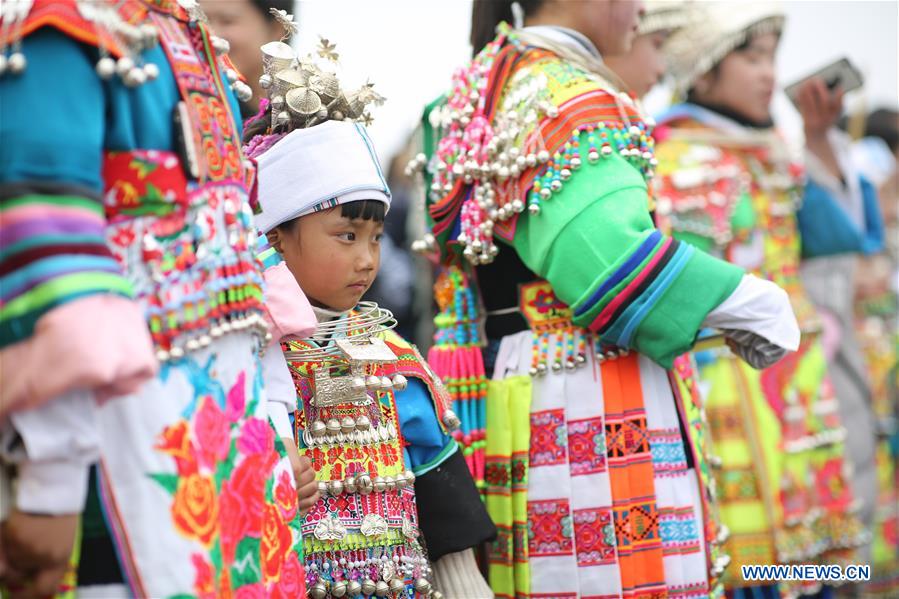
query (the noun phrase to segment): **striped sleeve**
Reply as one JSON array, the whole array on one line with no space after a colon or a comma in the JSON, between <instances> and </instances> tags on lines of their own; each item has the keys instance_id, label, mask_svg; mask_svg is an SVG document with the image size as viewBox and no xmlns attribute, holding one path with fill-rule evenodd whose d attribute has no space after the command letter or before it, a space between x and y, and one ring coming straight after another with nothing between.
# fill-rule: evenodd
<instances>
[{"instance_id":1,"label":"striped sleeve","mask_svg":"<svg viewBox=\"0 0 899 599\"><path fill-rule=\"evenodd\" d=\"M28 68L19 75L6 77L0 89L0 267L0 348L30 338L38 319L56 307L97 293L131 297L131 288L105 241L105 218L101 193L101 160L104 141L105 95L88 53L82 51L77 42L54 29L43 28L23 40L29 60Z\"/></svg>"},{"instance_id":2,"label":"striped sleeve","mask_svg":"<svg viewBox=\"0 0 899 599\"><path fill-rule=\"evenodd\" d=\"M654 227L647 208L647 191L642 176L620 157L614 155L581 168L536 216L529 215L520 222L513 243L526 265L550 282L558 296L572 308L575 323L599 334L603 342L639 351L668 368L676 356L689 350L705 317L732 293L742 277L741 269L696 250L691 245L664 236Z\"/></svg>"},{"instance_id":3,"label":"striped sleeve","mask_svg":"<svg viewBox=\"0 0 899 599\"><path fill-rule=\"evenodd\" d=\"M132 294L131 286L121 273L120 267L107 247L104 234L105 221L100 199L88 190L65 185L33 183L0 184L0 303L0 347L30 337L38 320L53 308L79 298L98 293L109 293L129 298Z\"/></svg>"}]
</instances>

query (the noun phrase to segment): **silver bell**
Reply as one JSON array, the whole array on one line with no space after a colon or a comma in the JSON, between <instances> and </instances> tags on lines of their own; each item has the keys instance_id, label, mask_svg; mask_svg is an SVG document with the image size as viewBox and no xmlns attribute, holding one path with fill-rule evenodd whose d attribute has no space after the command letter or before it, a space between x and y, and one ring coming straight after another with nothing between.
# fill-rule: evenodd
<instances>
[{"instance_id":1,"label":"silver bell","mask_svg":"<svg viewBox=\"0 0 899 599\"><path fill-rule=\"evenodd\" d=\"M402 579L397 578L393 578L389 583L389 592L393 594L397 594L401 592L405 589L405 584Z\"/></svg>"},{"instance_id":2,"label":"silver bell","mask_svg":"<svg viewBox=\"0 0 899 599\"><path fill-rule=\"evenodd\" d=\"M405 389L408 385L408 380L403 374L397 374L393 376L392 382L395 389L401 391Z\"/></svg>"},{"instance_id":3,"label":"silver bell","mask_svg":"<svg viewBox=\"0 0 899 599\"><path fill-rule=\"evenodd\" d=\"M382 581L378 581L375 586L375 595L379 597L386 597L390 591L390 588L387 582Z\"/></svg>"},{"instance_id":4,"label":"silver bell","mask_svg":"<svg viewBox=\"0 0 899 599\"><path fill-rule=\"evenodd\" d=\"M428 595L432 588L432 584L426 579L422 577L416 579L414 583L414 587L415 591L423 595Z\"/></svg>"},{"instance_id":5,"label":"silver bell","mask_svg":"<svg viewBox=\"0 0 899 599\"><path fill-rule=\"evenodd\" d=\"M347 585L347 594L351 597L355 597L359 595L362 591L362 585L358 581L352 580Z\"/></svg>"},{"instance_id":6,"label":"silver bell","mask_svg":"<svg viewBox=\"0 0 899 599\"><path fill-rule=\"evenodd\" d=\"M346 595L348 589L348 585L346 581L339 581L333 583L331 587L331 595L338 598L343 597Z\"/></svg>"},{"instance_id":7,"label":"silver bell","mask_svg":"<svg viewBox=\"0 0 899 599\"><path fill-rule=\"evenodd\" d=\"M116 63L113 58L106 56L97 61L95 69L99 77L104 80L109 80L116 74Z\"/></svg>"},{"instance_id":8,"label":"silver bell","mask_svg":"<svg viewBox=\"0 0 899 599\"><path fill-rule=\"evenodd\" d=\"M460 420L453 410L447 409L443 414L442 420L444 425L450 430L454 430L458 429L461 424Z\"/></svg>"},{"instance_id":9,"label":"silver bell","mask_svg":"<svg viewBox=\"0 0 899 599\"><path fill-rule=\"evenodd\" d=\"M370 494L373 489L373 484L371 479L368 474L364 474L359 476L356 480L356 485L358 492L364 495Z\"/></svg>"},{"instance_id":10,"label":"silver bell","mask_svg":"<svg viewBox=\"0 0 899 599\"><path fill-rule=\"evenodd\" d=\"M374 594L376 590L375 582L370 579L365 579L361 585L361 590L362 594L370 596Z\"/></svg>"},{"instance_id":11,"label":"silver bell","mask_svg":"<svg viewBox=\"0 0 899 599\"><path fill-rule=\"evenodd\" d=\"M315 420L312 424L310 428L311 434L315 437L320 437L324 436L327 432L327 426L324 422L320 420Z\"/></svg>"},{"instance_id":12,"label":"silver bell","mask_svg":"<svg viewBox=\"0 0 899 599\"><path fill-rule=\"evenodd\" d=\"M326 599L327 595L327 588L323 582L318 582L312 586L313 587L309 590L309 594L312 599Z\"/></svg>"}]
</instances>

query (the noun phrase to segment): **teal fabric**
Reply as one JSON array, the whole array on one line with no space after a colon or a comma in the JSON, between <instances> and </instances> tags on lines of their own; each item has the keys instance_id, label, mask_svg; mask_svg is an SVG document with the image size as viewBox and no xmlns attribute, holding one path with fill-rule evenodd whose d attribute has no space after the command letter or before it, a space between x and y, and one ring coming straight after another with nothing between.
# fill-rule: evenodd
<instances>
[{"instance_id":1,"label":"teal fabric","mask_svg":"<svg viewBox=\"0 0 899 599\"><path fill-rule=\"evenodd\" d=\"M28 66L20 76L6 75L0 87L0 182L33 180L80 185L97 192L102 191L101 169L103 151L146 149L171 151L175 149L173 114L180 95L164 52L159 46L144 52L142 60L158 65L160 74L156 80L133 89L126 87L117 77L105 82L99 79L94 69L98 58L96 49L84 45L53 28L46 27L31 34L23 40L23 50L28 58ZM230 89L226 88L230 105L240 127L238 102Z\"/></svg>"},{"instance_id":2,"label":"teal fabric","mask_svg":"<svg viewBox=\"0 0 899 599\"><path fill-rule=\"evenodd\" d=\"M416 379L410 379L406 390L395 392L396 403L402 434L406 442L404 453L406 462L417 476L422 475L442 464L457 450L457 445L453 439L444 433L438 421L430 391L424 383Z\"/></svg>"},{"instance_id":3,"label":"teal fabric","mask_svg":"<svg viewBox=\"0 0 899 599\"><path fill-rule=\"evenodd\" d=\"M884 250L884 228L876 190L866 178L860 176L860 184L863 202L864 219L863 230L854 224L837 200L822 186L811 180L807 183L802 205L797 215L802 248L802 256L806 258L848 253L857 253L870 254Z\"/></svg>"}]
</instances>

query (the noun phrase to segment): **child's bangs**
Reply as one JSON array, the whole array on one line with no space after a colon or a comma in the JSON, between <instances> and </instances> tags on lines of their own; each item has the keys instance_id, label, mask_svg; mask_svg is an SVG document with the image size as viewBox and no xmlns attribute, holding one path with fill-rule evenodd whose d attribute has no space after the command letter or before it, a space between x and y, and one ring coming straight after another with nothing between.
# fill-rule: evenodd
<instances>
[{"instance_id":1,"label":"child's bangs","mask_svg":"<svg viewBox=\"0 0 899 599\"><path fill-rule=\"evenodd\" d=\"M360 200L356 201L341 204L341 216L354 220L358 219L380 223L384 222L386 214L386 207L384 203L378 200Z\"/></svg>"}]
</instances>

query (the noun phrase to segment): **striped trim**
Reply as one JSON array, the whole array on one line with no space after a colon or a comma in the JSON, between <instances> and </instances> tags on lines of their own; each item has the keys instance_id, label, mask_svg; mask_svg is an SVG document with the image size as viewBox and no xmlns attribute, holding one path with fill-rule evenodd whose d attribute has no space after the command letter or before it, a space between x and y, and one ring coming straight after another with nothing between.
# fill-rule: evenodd
<instances>
[{"instance_id":1,"label":"striped trim","mask_svg":"<svg viewBox=\"0 0 899 599\"><path fill-rule=\"evenodd\" d=\"M42 309L45 305L58 303L69 296L82 295L88 292L115 292L127 297L132 295L131 284L117 274L110 274L102 272L92 272L88 271L69 274L53 278L8 302L0 308L0 321L23 316L29 312Z\"/></svg>"},{"instance_id":2,"label":"striped trim","mask_svg":"<svg viewBox=\"0 0 899 599\"><path fill-rule=\"evenodd\" d=\"M591 295L581 307L575 310L574 316L577 317L581 316L588 311L608 293L613 288L622 281L637 268L652 251L661 239L662 235L657 229L651 233L631 256L608 278L593 295Z\"/></svg>"},{"instance_id":3,"label":"striped trim","mask_svg":"<svg viewBox=\"0 0 899 599\"><path fill-rule=\"evenodd\" d=\"M85 296L109 293L126 297L134 295L131 285L121 274L121 268L106 245L104 211L99 196L75 186L23 182L0 185L0 347L23 340L31 335L37 321L47 312L55 307Z\"/></svg>"},{"instance_id":4,"label":"striped trim","mask_svg":"<svg viewBox=\"0 0 899 599\"><path fill-rule=\"evenodd\" d=\"M625 312L619 320L625 324L616 344L623 347L631 347L631 339L636 329L678 276L692 256L694 250L690 245L682 244L677 247L675 254L659 276L654 278L652 283L649 287Z\"/></svg>"},{"instance_id":5,"label":"striped trim","mask_svg":"<svg viewBox=\"0 0 899 599\"><path fill-rule=\"evenodd\" d=\"M70 254L62 254L49 257L38 260L5 276L0 277L0 306L16 296L22 294L39 285L53 278L82 271L91 271L111 273L115 274L119 272L119 265L113 258L105 256Z\"/></svg>"}]
</instances>

